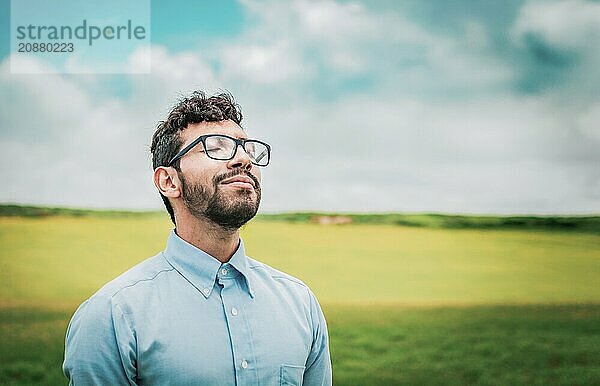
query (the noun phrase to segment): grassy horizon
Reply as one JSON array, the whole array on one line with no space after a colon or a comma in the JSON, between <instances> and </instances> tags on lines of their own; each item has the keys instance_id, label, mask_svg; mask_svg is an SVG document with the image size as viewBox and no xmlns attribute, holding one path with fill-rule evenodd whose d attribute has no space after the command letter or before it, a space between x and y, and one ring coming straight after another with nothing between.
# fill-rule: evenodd
<instances>
[{"instance_id":1,"label":"grassy horizon","mask_svg":"<svg viewBox=\"0 0 600 386\"><path fill-rule=\"evenodd\" d=\"M256 215L256 220L292 223L310 223L317 222L320 217L345 217L353 224L381 224L417 227L451 229L518 229L541 230L558 230L593 233L600 234L600 215L496 215L428 213L398 213L394 212L382 213L321 212L317 211L289 212L261 214ZM0 204L0 217L41 217L62 216L85 217L114 217L118 218L127 217L168 217L165 211L96 209L8 204Z\"/></svg>"},{"instance_id":2,"label":"grassy horizon","mask_svg":"<svg viewBox=\"0 0 600 386\"><path fill-rule=\"evenodd\" d=\"M276 222L256 220L241 229L248 255L298 277L307 282L324 303L393 303L406 305L481 304L515 304L557 302L586 302L600 300L600 288L597 284L600 237L586 232L554 231L455 229L429 228L374 224L356 224L324 227L316 224ZM102 285L134 265L164 249L167 235L173 225L164 217L80 217L58 216L37 218L11 217L0 218L0 244L4 249L0 286L0 303L7 301L26 303L35 301L73 303L83 301L83 295L90 295ZM348 294L359 283L362 290ZM334 271L341 273L332 280L331 275Z\"/></svg>"}]
</instances>

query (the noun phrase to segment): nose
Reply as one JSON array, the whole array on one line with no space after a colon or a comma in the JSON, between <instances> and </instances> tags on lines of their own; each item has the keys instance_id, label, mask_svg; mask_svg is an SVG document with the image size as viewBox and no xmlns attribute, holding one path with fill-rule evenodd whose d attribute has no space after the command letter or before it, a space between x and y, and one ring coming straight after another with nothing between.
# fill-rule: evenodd
<instances>
[{"instance_id":1,"label":"nose","mask_svg":"<svg viewBox=\"0 0 600 386\"><path fill-rule=\"evenodd\" d=\"M247 170L250 170L252 167L251 159L241 144L238 144L233 158L228 161L228 168L234 169L239 168Z\"/></svg>"}]
</instances>

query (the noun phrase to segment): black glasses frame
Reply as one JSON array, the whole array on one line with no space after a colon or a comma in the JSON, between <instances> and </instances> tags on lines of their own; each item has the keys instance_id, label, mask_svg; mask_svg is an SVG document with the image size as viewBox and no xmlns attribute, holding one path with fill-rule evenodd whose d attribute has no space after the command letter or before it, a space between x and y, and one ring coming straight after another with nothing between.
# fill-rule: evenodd
<instances>
[{"instance_id":1,"label":"black glasses frame","mask_svg":"<svg viewBox=\"0 0 600 386\"><path fill-rule=\"evenodd\" d=\"M264 165L259 164L251 160L252 164L263 167L268 165L270 161L270 157L271 147L266 143L258 140L252 139L240 139L221 134L209 134L200 136L182 149L169 161L168 166L172 166L174 162L178 160L182 157L194 147L201 142L203 147L204 152L209 158L222 161L226 161L234 158L240 145L246 152L245 145L248 141L249 142L259 143L263 145L267 148L267 163ZM206 146L205 142L207 138L216 136L221 137L225 137L234 141L235 143L235 149L231 157L227 159L223 159L211 157L206 150Z\"/></svg>"}]
</instances>

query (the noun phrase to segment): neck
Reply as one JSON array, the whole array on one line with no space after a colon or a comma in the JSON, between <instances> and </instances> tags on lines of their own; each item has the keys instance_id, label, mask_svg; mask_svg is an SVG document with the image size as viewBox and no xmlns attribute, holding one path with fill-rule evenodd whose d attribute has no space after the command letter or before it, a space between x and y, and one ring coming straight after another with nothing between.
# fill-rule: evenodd
<instances>
[{"instance_id":1,"label":"neck","mask_svg":"<svg viewBox=\"0 0 600 386\"><path fill-rule=\"evenodd\" d=\"M210 255L222 263L228 262L237 249L239 244L239 229L232 230L224 228L206 219L201 219L191 216L177 219L176 233L179 237Z\"/></svg>"}]
</instances>

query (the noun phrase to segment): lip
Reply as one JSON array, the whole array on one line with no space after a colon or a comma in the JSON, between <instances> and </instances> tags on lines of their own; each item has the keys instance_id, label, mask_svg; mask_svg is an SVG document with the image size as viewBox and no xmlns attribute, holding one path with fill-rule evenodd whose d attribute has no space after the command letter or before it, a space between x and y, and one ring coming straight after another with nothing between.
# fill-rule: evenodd
<instances>
[{"instance_id":1,"label":"lip","mask_svg":"<svg viewBox=\"0 0 600 386\"><path fill-rule=\"evenodd\" d=\"M253 189L255 188L254 181L250 178L246 176L239 175L225 180L221 182L221 184L228 185L230 185L247 189Z\"/></svg>"}]
</instances>

